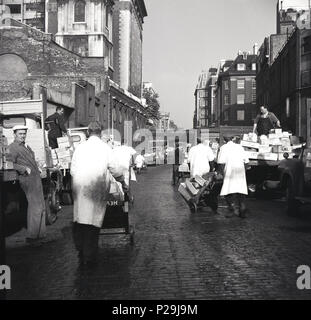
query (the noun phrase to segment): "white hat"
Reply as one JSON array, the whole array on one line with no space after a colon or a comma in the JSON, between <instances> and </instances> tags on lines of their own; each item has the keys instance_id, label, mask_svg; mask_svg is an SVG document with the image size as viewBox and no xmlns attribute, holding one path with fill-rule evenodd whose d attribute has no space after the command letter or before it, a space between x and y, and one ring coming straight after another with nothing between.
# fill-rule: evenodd
<instances>
[{"instance_id":1,"label":"white hat","mask_svg":"<svg viewBox=\"0 0 311 320\"><path fill-rule=\"evenodd\" d=\"M12 128L13 132L14 132L18 130L28 130L28 127L24 125L16 125Z\"/></svg>"}]
</instances>

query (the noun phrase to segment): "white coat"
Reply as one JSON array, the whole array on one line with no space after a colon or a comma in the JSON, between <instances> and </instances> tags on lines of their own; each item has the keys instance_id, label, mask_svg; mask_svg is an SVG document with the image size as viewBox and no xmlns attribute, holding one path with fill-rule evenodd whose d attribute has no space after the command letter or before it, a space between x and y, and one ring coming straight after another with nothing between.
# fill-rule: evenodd
<instances>
[{"instance_id":1,"label":"white coat","mask_svg":"<svg viewBox=\"0 0 311 320\"><path fill-rule=\"evenodd\" d=\"M110 186L111 176L110 171L117 175L113 163L113 158L112 149L104 142L100 138L92 135L87 141L81 143L76 149L73 155L71 167L71 173L73 180L73 188L74 204L73 208L74 214L73 221L81 224L92 225L100 228L102 225L105 213Z\"/></svg>"},{"instance_id":2,"label":"white coat","mask_svg":"<svg viewBox=\"0 0 311 320\"><path fill-rule=\"evenodd\" d=\"M144 155L143 157L141 154L138 154L135 159L135 163L137 168L142 168L145 161Z\"/></svg>"},{"instance_id":3,"label":"white coat","mask_svg":"<svg viewBox=\"0 0 311 320\"><path fill-rule=\"evenodd\" d=\"M221 147L219 153L217 163L225 165L224 174L224 180L220 195L223 196L230 194L238 193L248 195L245 168L244 164L249 162L247 155L242 146L231 141L228 142L228 143Z\"/></svg>"},{"instance_id":4,"label":"white coat","mask_svg":"<svg viewBox=\"0 0 311 320\"><path fill-rule=\"evenodd\" d=\"M191 177L195 177L196 175L201 176L208 173L210 171L210 167L209 162L213 161L215 157L214 156L212 149L207 145L203 144L198 144L190 149L188 157L188 162L190 162L190 171Z\"/></svg>"},{"instance_id":5,"label":"white coat","mask_svg":"<svg viewBox=\"0 0 311 320\"><path fill-rule=\"evenodd\" d=\"M126 184L129 186L129 171L130 167L132 164L133 160L133 156L137 153L136 150L131 147L124 145L116 147L112 150L112 151L114 158L114 163L117 170L122 172L123 175L125 179ZM132 170L131 175L131 180L136 180L134 172Z\"/></svg>"}]
</instances>

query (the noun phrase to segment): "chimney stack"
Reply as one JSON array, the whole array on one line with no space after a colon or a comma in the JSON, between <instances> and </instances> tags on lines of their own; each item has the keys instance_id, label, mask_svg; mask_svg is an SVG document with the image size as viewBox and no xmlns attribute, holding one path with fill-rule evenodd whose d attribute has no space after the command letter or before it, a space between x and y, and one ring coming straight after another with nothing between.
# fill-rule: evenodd
<instances>
[{"instance_id":1,"label":"chimney stack","mask_svg":"<svg viewBox=\"0 0 311 320\"><path fill-rule=\"evenodd\" d=\"M221 60L220 61L220 67L221 69L224 65L226 61L227 60L223 59Z\"/></svg>"},{"instance_id":2,"label":"chimney stack","mask_svg":"<svg viewBox=\"0 0 311 320\"><path fill-rule=\"evenodd\" d=\"M253 47L253 54L256 55L258 54L258 45L256 42Z\"/></svg>"}]
</instances>

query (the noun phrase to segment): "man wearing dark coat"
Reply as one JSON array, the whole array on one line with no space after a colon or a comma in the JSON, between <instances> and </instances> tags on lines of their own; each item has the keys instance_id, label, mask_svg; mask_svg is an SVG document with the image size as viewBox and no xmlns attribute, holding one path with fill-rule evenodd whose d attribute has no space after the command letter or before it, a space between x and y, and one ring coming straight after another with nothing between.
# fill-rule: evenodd
<instances>
[{"instance_id":1,"label":"man wearing dark coat","mask_svg":"<svg viewBox=\"0 0 311 320\"><path fill-rule=\"evenodd\" d=\"M48 135L49 144L52 149L58 148L58 145L57 138L64 136L62 134L67 132L67 130L64 123L64 108L60 107L57 107L55 113L50 116L45 120L45 124L46 124L49 130Z\"/></svg>"},{"instance_id":2,"label":"man wearing dark coat","mask_svg":"<svg viewBox=\"0 0 311 320\"><path fill-rule=\"evenodd\" d=\"M13 128L14 136L14 142L10 144L8 148L12 158L14 168L17 172L20 185L26 196L28 204L27 215L27 241L32 242L44 237L46 229L45 210L45 203L41 178L39 169L36 162L34 153L30 147L25 142L27 134L27 127L18 125Z\"/></svg>"}]
</instances>

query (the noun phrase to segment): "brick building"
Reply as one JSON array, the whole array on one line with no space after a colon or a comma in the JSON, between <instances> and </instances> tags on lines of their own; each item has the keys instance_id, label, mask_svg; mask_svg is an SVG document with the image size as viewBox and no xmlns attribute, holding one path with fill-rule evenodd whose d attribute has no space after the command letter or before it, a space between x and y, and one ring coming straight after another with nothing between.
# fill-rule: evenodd
<instances>
[{"instance_id":1,"label":"brick building","mask_svg":"<svg viewBox=\"0 0 311 320\"><path fill-rule=\"evenodd\" d=\"M15 20L11 20L8 27L3 26L1 31L4 36L1 40L0 59L0 69L3 75L0 79L3 85L0 91L0 99L30 98L33 83L39 83L48 89L72 92L72 82L89 83L94 88L97 99L97 106L95 114L108 129L118 129L123 136L123 125L126 120L133 122L133 130L144 127L148 120L145 114L141 97L142 75L142 30L143 18L147 15L144 0L126 1L119 1L123 4L114 6L117 1L111 0L104 1L86 0L66 0L62 1L48 0L46 4L45 27L50 34L46 34L22 24L13 26ZM113 40L116 40L116 52L118 59L114 60L113 47ZM121 23L119 26L112 21L117 20ZM128 82L124 81L128 74ZM88 92L91 87L86 86Z\"/></svg>"},{"instance_id":2,"label":"brick building","mask_svg":"<svg viewBox=\"0 0 311 320\"><path fill-rule=\"evenodd\" d=\"M0 5L4 5L8 7L8 10L6 10L6 18L12 18L20 22L27 24L36 28L42 31L45 31L45 18L46 0L0 0Z\"/></svg>"},{"instance_id":3,"label":"brick building","mask_svg":"<svg viewBox=\"0 0 311 320\"><path fill-rule=\"evenodd\" d=\"M235 60L222 61L219 69L216 87L217 111L217 120L219 125L232 126L251 126L255 117L257 112L256 103L256 50L257 50L255 45L253 54L239 52Z\"/></svg>"},{"instance_id":4,"label":"brick building","mask_svg":"<svg viewBox=\"0 0 311 320\"><path fill-rule=\"evenodd\" d=\"M98 57L103 57L107 59L107 62L110 68L113 68L112 50L113 46L112 41L112 8L115 1L111 0L105 2L92 0L69 0L65 1L57 1L57 23L58 27L55 35L55 39L57 43L66 48L83 56Z\"/></svg>"},{"instance_id":5,"label":"brick building","mask_svg":"<svg viewBox=\"0 0 311 320\"><path fill-rule=\"evenodd\" d=\"M216 113L215 105L216 107L215 94L215 85L217 81L218 74L217 68L210 68L208 72L203 71L199 77L198 83L194 94L195 96L195 101L194 124L194 128L207 128L215 126L216 117Z\"/></svg>"},{"instance_id":6,"label":"brick building","mask_svg":"<svg viewBox=\"0 0 311 320\"><path fill-rule=\"evenodd\" d=\"M311 19L310 18L310 1L306 0L294 1L296 0L278 0L277 5L277 34L291 34L297 26L301 29L306 28L310 28Z\"/></svg>"},{"instance_id":7,"label":"brick building","mask_svg":"<svg viewBox=\"0 0 311 320\"><path fill-rule=\"evenodd\" d=\"M206 126L207 102L208 89L207 86L208 76L208 72L206 71L202 71L199 77L197 85L194 93L195 99L195 107L193 125L194 128L199 128L204 127Z\"/></svg>"},{"instance_id":8,"label":"brick building","mask_svg":"<svg viewBox=\"0 0 311 320\"><path fill-rule=\"evenodd\" d=\"M257 82L257 101L258 105L266 104L280 118L281 124L283 129L292 131L296 135L305 137L311 144L310 124L311 110L310 100L311 96L311 39L310 18L308 1L303 2L304 6L295 7L284 1L283 3L279 2L277 8L277 33L265 39L259 51L257 62L258 67Z\"/></svg>"},{"instance_id":9,"label":"brick building","mask_svg":"<svg viewBox=\"0 0 311 320\"><path fill-rule=\"evenodd\" d=\"M258 95L257 100L259 104L267 104L270 108L280 119L282 127L287 130L290 130L297 135L305 137L311 143L310 127L311 107L308 101L311 97L311 30L301 30L297 28L277 55L274 60L271 59L268 46L262 46L258 61L259 72L257 78Z\"/></svg>"},{"instance_id":10,"label":"brick building","mask_svg":"<svg viewBox=\"0 0 311 320\"><path fill-rule=\"evenodd\" d=\"M77 98L72 89L73 83L77 83L88 92L94 91L94 96L90 94L95 103L85 103L92 109L85 108L84 113L90 115L104 124L105 128L118 128L123 135L123 125L117 124L117 121L133 120L133 130L143 126L147 120L144 114L140 99L123 90L110 82L106 62L102 57L84 57L57 44L50 35L10 19L10 24L0 28L0 101L7 100L28 99L33 98L33 88L35 84L39 84L49 90L53 90L68 97ZM114 104L112 97L112 90L116 90L117 94L123 98L127 103L121 107ZM79 125L86 126L86 122L81 123L79 114L77 120ZM92 119L88 117L84 119Z\"/></svg>"}]
</instances>

